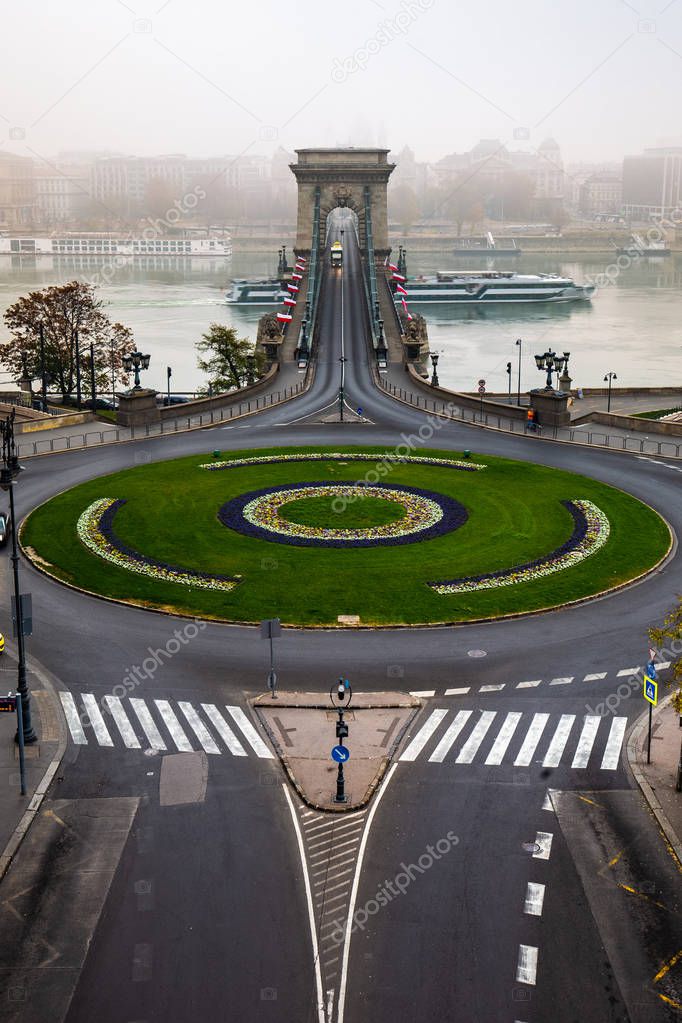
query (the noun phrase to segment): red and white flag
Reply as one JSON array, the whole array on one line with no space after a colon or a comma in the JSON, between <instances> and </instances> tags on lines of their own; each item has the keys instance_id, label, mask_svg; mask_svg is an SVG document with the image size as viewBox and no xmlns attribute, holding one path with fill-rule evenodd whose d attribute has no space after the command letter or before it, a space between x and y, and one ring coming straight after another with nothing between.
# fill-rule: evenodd
<instances>
[{"instance_id":1,"label":"red and white flag","mask_svg":"<svg viewBox=\"0 0 682 1023\"><path fill-rule=\"evenodd\" d=\"M387 259L387 264L389 268L389 269L395 273L399 272L399 267L391 263L388 263L388 257Z\"/></svg>"},{"instance_id":2,"label":"red and white flag","mask_svg":"<svg viewBox=\"0 0 682 1023\"><path fill-rule=\"evenodd\" d=\"M399 283L396 287L396 293L405 296L409 295L408 294L407 290L400 284Z\"/></svg>"},{"instance_id":3,"label":"red and white flag","mask_svg":"<svg viewBox=\"0 0 682 1023\"><path fill-rule=\"evenodd\" d=\"M392 280L398 282L405 283L406 279L406 277L395 272L394 272L392 276Z\"/></svg>"},{"instance_id":4,"label":"red and white flag","mask_svg":"<svg viewBox=\"0 0 682 1023\"><path fill-rule=\"evenodd\" d=\"M288 306L293 308L296 304L296 300L297 299L288 297L283 300L283 304Z\"/></svg>"},{"instance_id":5,"label":"red and white flag","mask_svg":"<svg viewBox=\"0 0 682 1023\"><path fill-rule=\"evenodd\" d=\"M290 284L287 285L289 291L293 293L298 293L299 289L300 288L296 285Z\"/></svg>"},{"instance_id":6,"label":"red and white flag","mask_svg":"<svg viewBox=\"0 0 682 1023\"><path fill-rule=\"evenodd\" d=\"M290 322L293 318L291 314L280 312L276 314L278 321Z\"/></svg>"},{"instance_id":7,"label":"red and white flag","mask_svg":"<svg viewBox=\"0 0 682 1023\"><path fill-rule=\"evenodd\" d=\"M292 279L300 281L301 279L302 281L302 275L298 273L293 273L292 275Z\"/></svg>"}]
</instances>

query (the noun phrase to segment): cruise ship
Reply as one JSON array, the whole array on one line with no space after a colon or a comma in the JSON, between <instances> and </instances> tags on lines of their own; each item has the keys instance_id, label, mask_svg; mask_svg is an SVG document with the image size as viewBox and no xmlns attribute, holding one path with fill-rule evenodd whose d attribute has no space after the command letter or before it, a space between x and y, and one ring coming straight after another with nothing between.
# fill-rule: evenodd
<instances>
[{"instance_id":1,"label":"cruise ship","mask_svg":"<svg viewBox=\"0 0 682 1023\"><path fill-rule=\"evenodd\" d=\"M244 305L276 305L282 303L284 299L291 298L291 292L283 287L281 282L277 279L256 280L236 279L231 282L231 290L226 293L226 300L227 304Z\"/></svg>"},{"instance_id":2,"label":"cruise ship","mask_svg":"<svg viewBox=\"0 0 682 1023\"><path fill-rule=\"evenodd\" d=\"M0 237L0 255L36 257L43 256L79 256L122 257L129 258L155 256L182 257L208 257L228 259L233 255L230 236L201 238L161 237L155 235L149 238L97 234L74 236L65 234L48 237Z\"/></svg>"},{"instance_id":3,"label":"cruise ship","mask_svg":"<svg viewBox=\"0 0 682 1023\"><path fill-rule=\"evenodd\" d=\"M461 270L457 271L438 271L434 277L417 277L406 284L408 302L416 305L424 303L456 303L464 305L479 304L589 301L596 290L593 285L578 285L572 279L553 274L525 274L493 270L484 271ZM397 301L404 296L395 296Z\"/></svg>"}]
</instances>

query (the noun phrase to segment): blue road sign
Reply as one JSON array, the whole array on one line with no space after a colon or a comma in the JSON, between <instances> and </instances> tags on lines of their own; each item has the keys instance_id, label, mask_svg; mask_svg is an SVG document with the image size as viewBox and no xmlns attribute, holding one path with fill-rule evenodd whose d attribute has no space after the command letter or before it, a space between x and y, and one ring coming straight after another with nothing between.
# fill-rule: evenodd
<instances>
[{"instance_id":1,"label":"blue road sign","mask_svg":"<svg viewBox=\"0 0 682 1023\"><path fill-rule=\"evenodd\" d=\"M645 675L651 679L655 681L657 680L657 674L656 669L654 663L651 661L647 663L645 671Z\"/></svg>"},{"instance_id":2,"label":"blue road sign","mask_svg":"<svg viewBox=\"0 0 682 1023\"><path fill-rule=\"evenodd\" d=\"M657 705L658 699L658 684L654 679L650 678L645 675L644 678L644 690L643 695L648 702L653 705Z\"/></svg>"},{"instance_id":3,"label":"blue road sign","mask_svg":"<svg viewBox=\"0 0 682 1023\"><path fill-rule=\"evenodd\" d=\"M334 761L338 763L343 763L349 760L350 754L350 750L346 746L339 745L332 747L331 756Z\"/></svg>"}]
</instances>

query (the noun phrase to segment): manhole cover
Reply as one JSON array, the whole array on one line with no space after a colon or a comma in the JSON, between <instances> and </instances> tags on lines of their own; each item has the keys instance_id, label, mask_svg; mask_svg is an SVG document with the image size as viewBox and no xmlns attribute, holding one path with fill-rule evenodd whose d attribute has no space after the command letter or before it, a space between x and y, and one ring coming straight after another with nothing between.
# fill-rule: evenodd
<instances>
[{"instance_id":1,"label":"manhole cover","mask_svg":"<svg viewBox=\"0 0 682 1023\"><path fill-rule=\"evenodd\" d=\"M532 853L536 853L540 851L541 847L537 842L526 842L521 845L524 851Z\"/></svg>"},{"instance_id":2,"label":"manhole cover","mask_svg":"<svg viewBox=\"0 0 682 1023\"><path fill-rule=\"evenodd\" d=\"M478 649L474 649L467 652L468 656L472 658L480 658L487 656L486 651Z\"/></svg>"}]
</instances>

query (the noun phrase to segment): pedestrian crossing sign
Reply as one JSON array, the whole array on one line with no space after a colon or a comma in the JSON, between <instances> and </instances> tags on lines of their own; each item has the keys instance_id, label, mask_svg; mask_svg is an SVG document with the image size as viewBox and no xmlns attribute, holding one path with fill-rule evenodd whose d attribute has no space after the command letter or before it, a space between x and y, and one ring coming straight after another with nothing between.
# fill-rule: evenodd
<instances>
[{"instance_id":1,"label":"pedestrian crossing sign","mask_svg":"<svg viewBox=\"0 0 682 1023\"><path fill-rule=\"evenodd\" d=\"M644 674L644 685L643 694L645 699L654 706L656 706L658 702L658 682Z\"/></svg>"}]
</instances>

